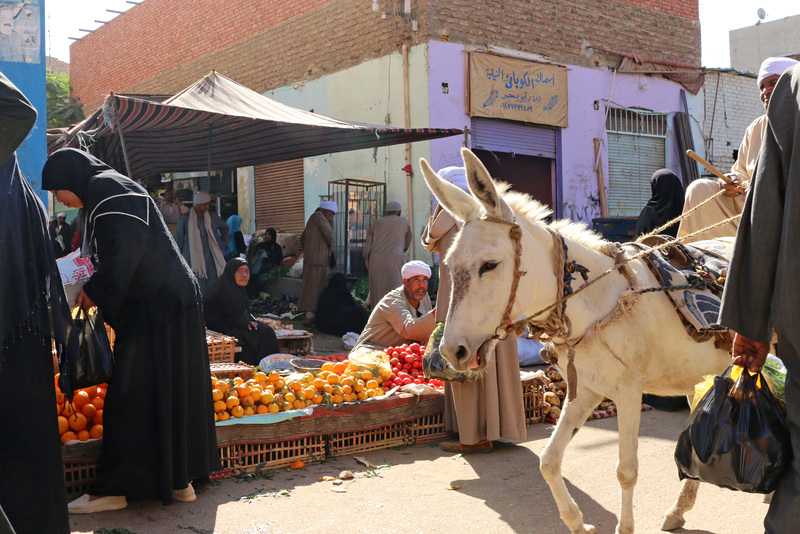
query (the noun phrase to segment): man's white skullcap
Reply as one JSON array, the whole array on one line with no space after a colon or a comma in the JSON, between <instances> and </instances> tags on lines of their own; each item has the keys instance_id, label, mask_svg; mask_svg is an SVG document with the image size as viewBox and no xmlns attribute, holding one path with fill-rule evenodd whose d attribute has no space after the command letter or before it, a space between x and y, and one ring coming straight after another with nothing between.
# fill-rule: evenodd
<instances>
[{"instance_id":1,"label":"man's white skullcap","mask_svg":"<svg viewBox=\"0 0 800 534\"><path fill-rule=\"evenodd\" d=\"M444 180L454 185L467 192L469 191L464 167L458 167L452 166L440 169L437 173L438 176Z\"/></svg>"},{"instance_id":2,"label":"man's white skullcap","mask_svg":"<svg viewBox=\"0 0 800 534\"><path fill-rule=\"evenodd\" d=\"M796 60L784 57L769 57L761 65L758 75L757 82L758 86L760 87L762 81L767 77L773 75L781 75L789 68L798 63Z\"/></svg>"},{"instance_id":3,"label":"man's white skullcap","mask_svg":"<svg viewBox=\"0 0 800 534\"><path fill-rule=\"evenodd\" d=\"M403 279L409 279L415 276L421 275L430 278L432 272L429 266L424 262L417 260L413 260L403 265L401 272Z\"/></svg>"},{"instance_id":4,"label":"man's white skullcap","mask_svg":"<svg viewBox=\"0 0 800 534\"><path fill-rule=\"evenodd\" d=\"M385 212L400 212L402 209L401 204L397 201L391 201L386 203Z\"/></svg>"},{"instance_id":5,"label":"man's white skullcap","mask_svg":"<svg viewBox=\"0 0 800 534\"><path fill-rule=\"evenodd\" d=\"M321 201L319 207L319 208L331 211L335 214L338 210L338 207L335 201Z\"/></svg>"},{"instance_id":6,"label":"man's white skullcap","mask_svg":"<svg viewBox=\"0 0 800 534\"><path fill-rule=\"evenodd\" d=\"M62 212L58 214L58 218L66 218L66 213L64 212Z\"/></svg>"},{"instance_id":7,"label":"man's white skullcap","mask_svg":"<svg viewBox=\"0 0 800 534\"><path fill-rule=\"evenodd\" d=\"M49 221L56 221L57 218L56 215L50 215L49 217Z\"/></svg>"},{"instance_id":8,"label":"man's white skullcap","mask_svg":"<svg viewBox=\"0 0 800 534\"><path fill-rule=\"evenodd\" d=\"M209 203L211 199L210 195L206 192L202 191L198 191L194 194L193 201L194 205Z\"/></svg>"}]
</instances>

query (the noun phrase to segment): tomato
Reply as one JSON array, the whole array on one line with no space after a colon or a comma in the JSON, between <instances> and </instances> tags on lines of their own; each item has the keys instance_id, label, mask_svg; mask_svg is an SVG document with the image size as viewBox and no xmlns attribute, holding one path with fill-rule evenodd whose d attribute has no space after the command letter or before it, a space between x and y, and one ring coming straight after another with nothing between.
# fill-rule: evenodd
<instances>
[{"instance_id":1,"label":"tomato","mask_svg":"<svg viewBox=\"0 0 800 534\"><path fill-rule=\"evenodd\" d=\"M397 366L400 362L399 358L395 357L392 357L390 361L390 365L394 367L395 366Z\"/></svg>"},{"instance_id":2,"label":"tomato","mask_svg":"<svg viewBox=\"0 0 800 534\"><path fill-rule=\"evenodd\" d=\"M420 354L421 354L425 355L424 354L426 351L426 346L420 346Z\"/></svg>"},{"instance_id":3,"label":"tomato","mask_svg":"<svg viewBox=\"0 0 800 534\"><path fill-rule=\"evenodd\" d=\"M402 382L403 385L407 385L412 383L412 379L410 378L404 378Z\"/></svg>"},{"instance_id":4,"label":"tomato","mask_svg":"<svg viewBox=\"0 0 800 534\"><path fill-rule=\"evenodd\" d=\"M418 353L420 349L420 345L417 343L413 343L409 345L409 348L413 351Z\"/></svg>"},{"instance_id":5,"label":"tomato","mask_svg":"<svg viewBox=\"0 0 800 534\"><path fill-rule=\"evenodd\" d=\"M422 380L418 379L416 379L412 382L415 384L422 384Z\"/></svg>"},{"instance_id":6,"label":"tomato","mask_svg":"<svg viewBox=\"0 0 800 534\"><path fill-rule=\"evenodd\" d=\"M385 390L391 389L394 385L393 381L390 379L386 379L382 384L382 388Z\"/></svg>"}]
</instances>

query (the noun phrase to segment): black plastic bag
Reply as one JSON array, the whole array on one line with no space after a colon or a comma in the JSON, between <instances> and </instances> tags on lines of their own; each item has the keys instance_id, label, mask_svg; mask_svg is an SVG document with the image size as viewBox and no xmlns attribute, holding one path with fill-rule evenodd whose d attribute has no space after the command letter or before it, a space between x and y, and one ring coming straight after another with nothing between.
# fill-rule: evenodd
<instances>
[{"instance_id":1,"label":"black plastic bag","mask_svg":"<svg viewBox=\"0 0 800 534\"><path fill-rule=\"evenodd\" d=\"M678 440L675 457L681 479L688 478L696 479L730 489L754 493L769 493L775 489L785 469L790 466L792 455L788 430L778 405L761 373L752 375L745 369L735 381L730 376L733 365L723 375L715 378L713 385L702 398L690 416Z\"/></svg>"},{"instance_id":2,"label":"black plastic bag","mask_svg":"<svg viewBox=\"0 0 800 534\"><path fill-rule=\"evenodd\" d=\"M468 383L472 382L478 378L479 374L469 370L462 372L456 371L440 354L439 347L444 328L444 323L439 323L434 330L426 346L426 350L423 356L423 373L426 379L439 379L452 382Z\"/></svg>"},{"instance_id":3,"label":"black plastic bag","mask_svg":"<svg viewBox=\"0 0 800 534\"><path fill-rule=\"evenodd\" d=\"M70 400L75 390L98 385L109 381L112 375L113 367L113 354L100 310L95 307L95 313L91 314L81 308L74 322L75 326L68 331L68 345L76 346L77 350L67 351L72 355L63 357L61 364L60 388Z\"/></svg>"}]
</instances>

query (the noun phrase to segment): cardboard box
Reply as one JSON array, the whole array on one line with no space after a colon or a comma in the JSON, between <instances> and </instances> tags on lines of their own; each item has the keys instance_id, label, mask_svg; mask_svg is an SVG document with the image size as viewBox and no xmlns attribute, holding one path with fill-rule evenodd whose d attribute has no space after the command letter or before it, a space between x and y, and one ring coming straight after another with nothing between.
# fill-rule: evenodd
<instances>
[{"instance_id":1,"label":"cardboard box","mask_svg":"<svg viewBox=\"0 0 800 534\"><path fill-rule=\"evenodd\" d=\"M293 256L297 253L299 237L297 234L290 233L278 232L276 237L276 241L282 248L284 257Z\"/></svg>"}]
</instances>

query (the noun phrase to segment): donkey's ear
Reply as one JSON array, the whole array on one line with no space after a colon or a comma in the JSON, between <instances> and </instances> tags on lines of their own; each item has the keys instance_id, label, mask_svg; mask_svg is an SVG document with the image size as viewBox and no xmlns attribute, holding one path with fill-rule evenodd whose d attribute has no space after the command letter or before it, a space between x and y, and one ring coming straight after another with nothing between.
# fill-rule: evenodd
<instances>
[{"instance_id":1,"label":"donkey's ear","mask_svg":"<svg viewBox=\"0 0 800 534\"><path fill-rule=\"evenodd\" d=\"M483 164L471 151L466 148L462 148L461 153L465 166L467 182L471 191L483 207L488 215L495 218L511 222L514 218L512 210L499 194L493 180Z\"/></svg>"},{"instance_id":2,"label":"donkey's ear","mask_svg":"<svg viewBox=\"0 0 800 534\"><path fill-rule=\"evenodd\" d=\"M461 222L465 222L471 219L476 218L480 215L480 204L471 196L467 192L439 177L432 169L425 159L421 157L420 166L424 178L429 188L446 210Z\"/></svg>"}]
</instances>

